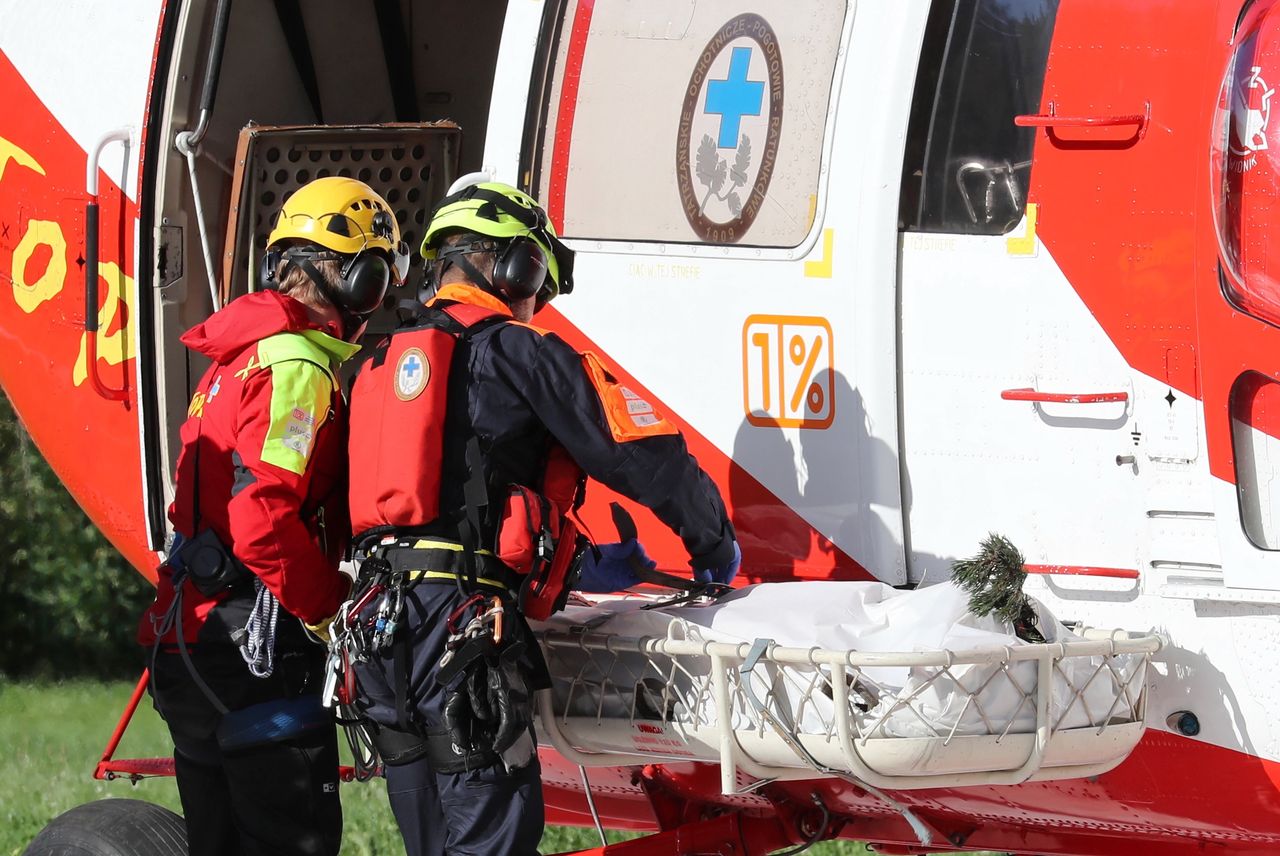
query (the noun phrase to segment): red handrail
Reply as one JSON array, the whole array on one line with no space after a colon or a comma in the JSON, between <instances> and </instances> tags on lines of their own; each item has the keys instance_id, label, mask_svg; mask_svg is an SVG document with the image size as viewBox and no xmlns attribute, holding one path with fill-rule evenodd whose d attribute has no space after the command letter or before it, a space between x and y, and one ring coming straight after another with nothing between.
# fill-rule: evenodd
<instances>
[{"instance_id":1,"label":"red handrail","mask_svg":"<svg viewBox=\"0 0 1280 856\"><path fill-rule=\"evenodd\" d=\"M1134 569L1082 566L1054 565L1036 565L1026 564L1023 569L1029 574L1044 575L1064 575L1098 577L1133 580L1140 579L1140 572Z\"/></svg>"},{"instance_id":2,"label":"red handrail","mask_svg":"<svg viewBox=\"0 0 1280 856\"><path fill-rule=\"evenodd\" d=\"M1022 127L1044 127L1049 130L1068 127L1108 127L1134 125L1138 130L1138 139L1142 138L1150 121L1151 109L1150 101L1145 102L1144 113L1103 116L1057 116L1055 102L1049 101L1047 113L1019 115L1014 118L1015 125Z\"/></svg>"},{"instance_id":3,"label":"red handrail","mask_svg":"<svg viewBox=\"0 0 1280 856\"><path fill-rule=\"evenodd\" d=\"M148 668L144 670L94 771L94 778L100 780L113 780L124 776L135 782L146 777L171 777L175 775L173 757L124 759L115 760L113 756L145 693L151 676ZM347 783L356 781L354 767L340 764L338 771L340 781Z\"/></svg>"},{"instance_id":4,"label":"red handrail","mask_svg":"<svg viewBox=\"0 0 1280 856\"><path fill-rule=\"evenodd\" d=\"M126 761L113 761L114 754L145 692L150 679L149 668L144 670L121 717L118 722L94 772L94 778L110 780L121 774L137 777L144 775L173 775L172 759L133 759Z\"/></svg>"},{"instance_id":5,"label":"red handrail","mask_svg":"<svg viewBox=\"0 0 1280 856\"><path fill-rule=\"evenodd\" d=\"M1126 391L1095 393L1056 393L1042 392L1030 387L1002 390L1001 395L1002 400L1080 404L1088 404L1127 401L1129 396Z\"/></svg>"}]
</instances>

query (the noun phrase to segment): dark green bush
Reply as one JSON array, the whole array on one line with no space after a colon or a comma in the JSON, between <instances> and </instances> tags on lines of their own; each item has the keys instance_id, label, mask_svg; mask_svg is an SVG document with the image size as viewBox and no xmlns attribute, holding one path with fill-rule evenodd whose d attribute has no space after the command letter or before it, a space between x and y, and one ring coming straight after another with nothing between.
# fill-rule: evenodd
<instances>
[{"instance_id":1,"label":"dark green bush","mask_svg":"<svg viewBox=\"0 0 1280 856\"><path fill-rule=\"evenodd\" d=\"M0 392L0 601L6 619L0 623L0 674L11 676L71 676L128 677L141 671L142 655L134 641L137 618L154 593L152 588L99 533L47 465L16 416L7 398Z\"/></svg>"}]
</instances>

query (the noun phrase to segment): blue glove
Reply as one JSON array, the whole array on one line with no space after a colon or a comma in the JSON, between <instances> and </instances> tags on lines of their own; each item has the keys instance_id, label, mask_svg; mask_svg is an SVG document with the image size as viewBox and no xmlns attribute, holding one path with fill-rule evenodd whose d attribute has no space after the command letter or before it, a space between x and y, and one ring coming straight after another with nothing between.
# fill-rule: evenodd
<instances>
[{"instance_id":1,"label":"blue glove","mask_svg":"<svg viewBox=\"0 0 1280 856\"><path fill-rule=\"evenodd\" d=\"M651 570L656 568L656 563L648 557L640 543L635 538L616 543L599 545L587 551L583 558L581 576L574 588L579 591L591 593L611 593L626 589L639 583L633 564L634 560Z\"/></svg>"},{"instance_id":2,"label":"blue glove","mask_svg":"<svg viewBox=\"0 0 1280 856\"><path fill-rule=\"evenodd\" d=\"M713 582L725 585L730 584L736 576L741 566L742 556L737 540L732 541L732 558L723 565L694 570L694 578L697 582L704 583Z\"/></svg>"}]
</instances>

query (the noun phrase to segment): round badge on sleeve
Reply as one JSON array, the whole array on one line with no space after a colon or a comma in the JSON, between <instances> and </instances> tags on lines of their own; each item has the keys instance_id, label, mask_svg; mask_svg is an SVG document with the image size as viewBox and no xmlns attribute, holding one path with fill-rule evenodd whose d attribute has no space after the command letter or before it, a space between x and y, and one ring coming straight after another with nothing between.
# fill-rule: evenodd
<instances>
[{"instance_id":1,"label":"round badge on sleeve","mask_svg":"<svg viewBox=\"0 0 1280 856\"><path fill-rule=\"evenodd\" d=\"M411 401L420 395L427 386L430 376L430 366L423 351L417 348L409 348L400 357L396 365L395 384L395 391L398 398L403 401Z\"/></svg>"}]
</instances>

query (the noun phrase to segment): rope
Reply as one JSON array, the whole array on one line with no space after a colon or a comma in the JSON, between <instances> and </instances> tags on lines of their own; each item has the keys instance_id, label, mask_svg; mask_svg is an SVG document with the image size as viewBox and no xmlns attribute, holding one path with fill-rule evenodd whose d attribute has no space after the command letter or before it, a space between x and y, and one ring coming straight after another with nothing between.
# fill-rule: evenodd
<instances>
[{"instance_id":1,"label":"rope","mask_svg":"<svg viewBox=\"0 0 1280 856\"><path fill-rule=\"evenodd\" d=\"M278 601L260 579L255 577L256 596L254 606L245 625L245 637L240 646L240 652L250 671L255 677L262 678L270 677L274 670L275 637L279 608Z\"/></svg>"}]
</instances>

